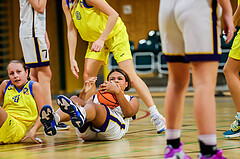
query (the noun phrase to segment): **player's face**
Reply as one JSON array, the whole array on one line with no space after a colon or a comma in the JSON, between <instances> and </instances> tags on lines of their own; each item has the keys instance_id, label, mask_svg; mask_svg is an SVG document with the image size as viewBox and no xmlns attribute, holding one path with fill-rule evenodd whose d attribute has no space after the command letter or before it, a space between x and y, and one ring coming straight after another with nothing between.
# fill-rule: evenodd
<instances>
[{"instance_id":1,"label":"player's face","mask_svg":"<svg viewBox=\"0 0 240 159\"><path fill-rule=\"evenodd\" d=\"M8 73L8 75L10 79L15 86L20 89L21 88L26 84L27 80L27 73L24 69L22 65L23 64L17 63L13 63L9 64L7 69Z\"/></svg>"},{"instance_id":2,"label":"player's face","mask_svg":"<svg viewBox=\"0 0 240 159\"><path fill-rule=\"evenodd\" d=\"M120 86L123 91L124 91L127 86L128 86L128 82L126 82L126 80L124 76L125 75L120 74L122 73L116 72L114 72L110 74L109 77L109 81L112 82L116 83Z\"/></svg>"}]
</instances>

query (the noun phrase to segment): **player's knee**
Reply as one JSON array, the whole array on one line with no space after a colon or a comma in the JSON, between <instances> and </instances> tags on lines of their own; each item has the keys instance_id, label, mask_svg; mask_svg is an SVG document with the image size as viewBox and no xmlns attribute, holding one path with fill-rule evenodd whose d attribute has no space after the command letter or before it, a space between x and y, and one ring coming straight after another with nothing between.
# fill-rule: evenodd
<instances>
[{"instance_id":1,"label":"player's knee","mask_svg":"<svg viewBox=\"0 0 240 159\"><path fill-rule=\"evenodd\" d=\"M230 71L230 70L228 66L226 64L223 69L223 72L226 77L229 73Z\"/></svg>"}]
</instances>

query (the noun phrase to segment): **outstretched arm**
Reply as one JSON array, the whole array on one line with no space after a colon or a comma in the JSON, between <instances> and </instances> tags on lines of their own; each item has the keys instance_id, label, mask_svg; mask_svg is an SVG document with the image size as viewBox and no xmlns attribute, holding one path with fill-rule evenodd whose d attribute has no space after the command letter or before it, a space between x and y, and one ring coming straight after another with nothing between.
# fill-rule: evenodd
<instances>
[{"instance_id":1,"label":"outstretched arm","mask_svg":"<svg viewBox=\"0 0 240 159\"><path fill-rule=\"evenodd\" d=\"M92 77L85 82L83 87L79 95L79 98L83 100L84 101L85 101L85 97L86 93L94 87L95 87L95 83L97 79L97 77Z\"/></svg>"},{"instance_id":2,"label":"outstretched arm","mask_svg":"<svg viewBox=\"0 0 240 159\"><path fill-rule=\"evenodd\" d=\"M44 97L43 92L41 86L38 84L40 83L34 82L32 88L33 86L33 92L34 98L36 102L38 111L40 114L40 111L44 104L44 101L42 99L43 95ZM38 115L38 117L35 124L34 125L28 133L22 140L23 141L28 138L30 138L36 143L41 143L37 140L36 139L36 133L38 130L42 125L40 121L40 117Z\"/></svg>"},{"instance_id":3,"label":"outstretched arm","mask_svg":"<svg viewBox=\"0 0 240 159\"><path fill-rule=\"evenodd\" d=\"M119 15L113 8L102 0L86 0L87 4L91 6L93 6L97 8L102 12L106 14L108 16L108 20L105 28L98 40L95 41L92 46L91 51L100 52L102 49L105 41L110 33L114 27L118 19Z\"/></svg>"},{"instance_id":4,"label":"outstretched arm","mask_svg":"<svg viewBox=\"0 0 240 159\"><path fill-rule=\"evenodd\" d=\"M232 11L232 9L231 4L229 0L218 0L219 2L219 3L223 9L224 14L225 30L224 28L225 33L227 36L226 43L229 43L233 36L235 29L233 22Z\"/></svg>"},{"instance_id":5,"label":"outstretched arm","mask_svg":"<svg viewBox=\"0 0 240 159\"><path fill-rule=\"evenodd\" d=\"M31 4L34 9L35 10L40 13L43 14L45 10L47 2L47 0L28 0L30 4Z\"/></svg>"},{"instance_id":6,"label":"outstretched arm","mask_svg":"<svg viewBox=\"0 0 240 159\"><path fill-rule=\"evenodd\" d=\"M78 65L75 59L75 53L77 42L77 31L74 25L71 14L66 3L66 0L62 0L62 7L65 15L67 26L67 35L68 41L69 55L71 67L71 70L74 75L77 79L79 78L78 74L79 70Z\"/></svg>"}]
</instances>

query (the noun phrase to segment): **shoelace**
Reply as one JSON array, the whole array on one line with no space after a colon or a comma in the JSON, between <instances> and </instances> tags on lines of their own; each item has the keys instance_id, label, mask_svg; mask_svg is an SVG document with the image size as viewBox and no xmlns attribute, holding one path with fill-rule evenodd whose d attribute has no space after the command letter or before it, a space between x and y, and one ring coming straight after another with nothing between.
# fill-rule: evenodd
<instances>
[{"instance_id":1,"label":"shoelace","mask_svg":"<svg viewBox=\"0 0 240 159\"><path fill-rule=\"evenodd\" d=\"M232 132L233 131L238 131L240 128L240 127L239 123L237 119L235 119L235 120L231 125Z\"/></svg>"}]
</instances>

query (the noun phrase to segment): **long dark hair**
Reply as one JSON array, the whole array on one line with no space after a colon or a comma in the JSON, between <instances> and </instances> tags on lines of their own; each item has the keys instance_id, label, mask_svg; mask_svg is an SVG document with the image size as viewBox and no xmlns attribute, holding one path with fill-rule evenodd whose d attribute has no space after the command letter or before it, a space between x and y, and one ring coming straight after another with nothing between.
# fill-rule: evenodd
<instances>
[{"instance_id":1,"label":"long dark hair","mask_svg":"<svg viewBox=\"0 0 240 159\"><path fill-rule=\"evenodd\" d=\"M122 74L125 78L126 82L128 82L128 86L126 87L124 91L128 91L131 87L131 82L129 77L125 71L121 69L118 68L116 69L111 70L107 77L107 80L109 80L109 76L114 72L118 72Z\"/></svg>"}]
</instances>

